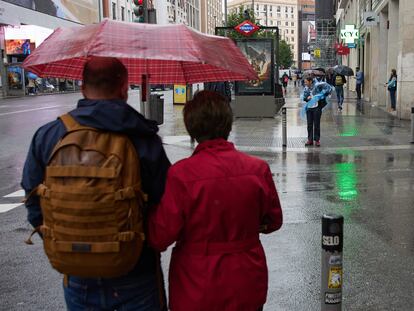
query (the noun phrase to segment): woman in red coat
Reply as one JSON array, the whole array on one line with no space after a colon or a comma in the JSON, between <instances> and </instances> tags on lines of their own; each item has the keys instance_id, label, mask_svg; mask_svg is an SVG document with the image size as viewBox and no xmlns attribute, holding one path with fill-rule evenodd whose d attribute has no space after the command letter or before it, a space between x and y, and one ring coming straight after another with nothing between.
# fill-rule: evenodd
<instances>
[{"instance_id":1,"label":"woman in red coat","mask_svg":"<svg viewBox=\"0 0 414 311\"><path fill-rule=\"evenodd\" d=\"M262 160L237 151L232 143L227 141L232 125L232 112L224 97L214 92L201 91L184 107L184 123L191 137L199 143L192 156L178 162L169 169L165 192L160 204L149 218L148 238L151 245L157 250L164 251L170 245L176 242L172 255L169 272L169 288L170 310L177 311L257 311L265 304L267 292L268 276L265 254L259 239L259 232L269 233L279 229L282 224L282 213L279 200L268 164Z\"/></svg>"}]
</instances>

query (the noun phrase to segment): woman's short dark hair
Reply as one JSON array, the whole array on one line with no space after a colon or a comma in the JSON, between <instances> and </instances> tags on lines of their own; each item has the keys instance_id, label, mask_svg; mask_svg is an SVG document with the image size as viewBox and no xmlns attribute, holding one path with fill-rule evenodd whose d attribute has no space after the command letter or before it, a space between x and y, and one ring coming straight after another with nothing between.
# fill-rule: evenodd
<instances>
[{"instance_id":1,"label":"woman's short dark hair","mask_svg":"<svg viewBox=\"0 0 414 311\"><path fill-rule=\"evenodd\" d=\"M233 118L232 111L225 97L216 92L210 91L200 91L186 104L183 111L184 121L187 130L191 137L199 142L211 139L220 138L227 139L231 131Z\"/></svg>"}]
</instances>

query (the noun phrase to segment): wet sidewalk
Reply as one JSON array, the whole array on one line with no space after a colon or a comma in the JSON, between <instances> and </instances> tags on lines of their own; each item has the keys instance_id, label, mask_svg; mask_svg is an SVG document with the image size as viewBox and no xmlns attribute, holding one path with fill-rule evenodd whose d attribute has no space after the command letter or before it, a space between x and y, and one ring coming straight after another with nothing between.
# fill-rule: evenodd
<instances>
[{"instance_id":1,"label":"wet sidewalk","mask_svg":"<svg viewBox=\"0 0 414 311\"><path fill-rule=\"evenodd\" d=\"M321 121L321 145L320 150L344 148L358 150L377 148L387 149L391 146L402 146L399 148L407 148L411 142L410 121L401 120L379 108L371 106L369 102L359 102L354 98L346 98L344 103L342 112L337 111L336 97L333 92L331 100L331 105L324 109ZM273 152L282 151L282 125L281 112L274 118L236 118L229 140L233 142L240 150L248 152ZM304 147L307 139L306 120L302 118L300 113L301 107L299 96L299 89L290 88L286 97L287 119L287 146L286 151L305 151L312 147ZM190 141L182 121L182 106L167 107L165 117L166 122L161 128L160 133L166 144L184 147L189 146Z\"/></svg>"},{"instance_id":2,"label":"wet sidewalk","mask_svg":"<svg viewBox=\"0 0 414 311\"><path fill-rule=\"evenodd\" d=\"M414 304L414 225L414 195L414 145L410 144L410 122L403 121L368 103L359 103L353 98L346 99L342 113L338 112L334 93L331 108L324 110L321 123L321 147L304 147L307 135L306 121L300 117L299 90L289 89L286 100L288 145L286 149L282 148L281 113L274 118L246 118L236 119L229 139L240 150L263 159L270 165L281 202L284 215L284 223L281 230L269 235L260 235L266 253L269 272L269 291L264 311L320 311L321 216L326 213L342 214L344 218L343 310L384 311L396 310L409 311ZM165 121L160 130L168 156L173 163L192 154L192 148L182 120L182 106L172 106L170 95L165 93L166 104ZM163 269L167 273L171 248L163 256Z\"/></svg>"}]
</instances>

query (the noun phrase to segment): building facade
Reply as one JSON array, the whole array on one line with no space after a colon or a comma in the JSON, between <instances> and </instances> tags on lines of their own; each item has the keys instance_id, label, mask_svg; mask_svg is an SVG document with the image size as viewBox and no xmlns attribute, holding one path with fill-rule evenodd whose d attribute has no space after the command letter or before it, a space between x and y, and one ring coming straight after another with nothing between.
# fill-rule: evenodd
<instances>
[{"instance_id":1,"label":"building facade","mask_svg":"<svg viewBox=\"0 0 414 311\"><path fill-rule=\"evenodd\" d=\"M202 0L201 3L201 32L209 34L215 34L215 26L222 26L224 21L223 6L223 0Z\"/></svg>"},{"instance_id":2,"label":"building facade","mask_svg":"<svg viewBox=\"0 0 414 311\"><path fill-rule=\"evenodd\" d=\"M363 88L363 98L385 109L390 107L390 98L385 84L388 80L392 69L396 69L398 77L397 82L397 116L404 119L410 119L414 95L414 1L410 0L341 0L336 2L336 16L338 28L338 33L348 25L355 26L359 31L359 37L356 41L356 47L352 49L349 55L338 57L338 61L353 68L359 65L365 76L365 82ZM352 78L350 88L354 89L355 83ZM366 16L372 16L367 21Z\"/></svg>"},{"instance_id":3,"label":"building facade","mask_svg":"<svg viewBox=\"0 0 414 311\"><path fill-rule=\"evenodd\" d=\"M290 46L293 53L294 64L297 66L298 62L299 31L298 22L299 24L298 15L298 0L261 0L252 2L248 0L234 0L228 4L228 12L230 13L237 12L240 6L244 6L245 8L254 6L253 9L256 20L260 25L267 26L278 26L279 28L280 39L286 41Z\"/></svg>"},{"instance_id":4,"label":"building facade","mask_svg":"<svg viewBox=\"0 0 414 311\"><path fill-rule=\"evenodd\" d=\"M157 14L157 24L169 24L173 23L184 24L197 30L201 30L201 12L200 14L201 7L200 3L205 1L197 0L154 0L153 5L156 10Z\"/></svg>"},{"instance_id":5,"label":"building facade","mask_svg":"<svg viewBox=\"0 0 414 311\"><path fill-rule=\"evenodd\" d=\"M314 62L312 52L314 50L316 41L315 9L315 0L298 0L298 52L297 50L298 67L300 69L309 69L313 66Z\"/></svg>"},{"instance_id":6,"label":"building facade","mask_svg":"<svg viewBox=\"0 0 414 311\"><path fill-rule=\"evenodd\" d=\"M135 16L134 15L133 9L134 7L133 0L110 0L109 13L109 17L114 20L124 21L129 22L133 22Z\"/></svg>"}]
</instances>

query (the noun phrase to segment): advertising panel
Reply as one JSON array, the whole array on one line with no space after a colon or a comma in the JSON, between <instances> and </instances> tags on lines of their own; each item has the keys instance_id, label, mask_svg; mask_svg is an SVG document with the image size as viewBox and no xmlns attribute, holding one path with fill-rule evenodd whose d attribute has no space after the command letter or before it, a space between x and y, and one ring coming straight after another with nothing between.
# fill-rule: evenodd
<instances>
[{"instance_id":1,"label":"advertising panel","mask_svg":"<svg viewBox=\"0 0 414 311\"><path fill-rule=\"evenodd\" d=\"M9 55L28 55L32 53L35 48L35 43L31 41L29 40L31 39L13 39L9 40L5 40L5 46L6 54Z\"/></svg>"},{"instance_id":2,"label":"advertising panel","mask_svg":"<svg viewBox=\"0 0 414 311\"><path fill-rule=\"evenodd\" d=\"M236 42L242 53L245 55L249 62L256 71L259 78L258 80L251 80L247 82L236 82L236 95L262 95L260 94L270 95L274 95L274 54L273 39L244 39Z\"/></svg>"},{"instance_id":3,"label":"advertising panel","mask_svg":"<svg viewBox=\"0 0 414 311\"><path fill-rule=\"evenodd\" d=\"M94 23L99 21L99 0L4 0L4 1L43 13L53 16L84 24Z\"/></svg>"},{"instance_id":4,"label":"advertising panel","mask_svg":"<svg viewBox=\"0 0 414 311\"><path fill-rule=\"evenodd\" d=\"M302 21L302 31L301 36L302 48L302 60L304 61L310 58L310 51L312 51L315 45L316 41L316 32L315 21ZM309 54L309 55L303 55L304 54Z\"/></svg>"}]
</instances>

